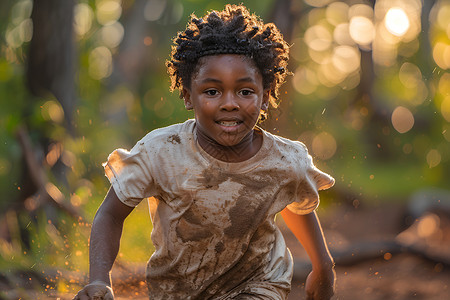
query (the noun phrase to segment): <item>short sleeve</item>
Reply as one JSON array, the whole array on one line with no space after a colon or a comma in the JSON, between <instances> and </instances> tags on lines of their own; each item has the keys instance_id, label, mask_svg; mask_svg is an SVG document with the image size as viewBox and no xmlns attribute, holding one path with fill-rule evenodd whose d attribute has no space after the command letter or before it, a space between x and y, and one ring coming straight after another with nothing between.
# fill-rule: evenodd
<instances>
[{"instance_id":1,"label":"short sleeve","mask_svg":"<svg viewBox=\"0 0 450 300\"><path fill-rule=\"evenodd\" d=\"M154 188L154 181L151 174L150 160L145 149L145 144L141 141L132 148L131 152L123 149L117 149L110 154L107 161L103 165L106 177L108 178L118 197L123 203L131 207L135 207L145 198L152 196L152 191Z\"/></svg>"},{"instance_id":2,"label":"short sleeve","mask_svg":"<svg viewBox=\"0 0 450 300\"><path fill-rule=\"evenodd\" d=\"M302 170L300 172L299 181L297 182L296 197L295 201L287 206L289 210L297 214L307 214L312 212L319 206L319 195L318 191L327 189L333 186L335 182L334 178L318 169L313 163L312 158L308 153L300 166Z\"/></svg>"}]
</instances>

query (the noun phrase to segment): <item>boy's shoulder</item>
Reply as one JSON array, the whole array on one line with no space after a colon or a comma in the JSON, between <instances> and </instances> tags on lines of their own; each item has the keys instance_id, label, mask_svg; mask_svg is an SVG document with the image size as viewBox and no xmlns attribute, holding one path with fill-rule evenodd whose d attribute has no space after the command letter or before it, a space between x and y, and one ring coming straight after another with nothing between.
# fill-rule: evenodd
<instances>
[{"instance_id":1,"label":"boy's shoulder","mask_svg":"<svg viewBox=\"0 0 450 300\"><path fill-rule=\"evenodd\" d=\"M195 121L190 119L182 123L179 123L155 129L146 134L137 144L155 145L163 143L175 144L179 144L183 143L187 139L193 139L193 132Z\"/></svg>"},{"instance_id":2,"label":"boy's shoulder","mask_svg":"<svg viewBox=\"0 0 450 300\"><path fill-rule=\"evenodd\" d=\"M271 140L274 146L280 151L285 152L285 151L290 152L294 152L299 154L306 155L308 154L308 150L305 144L300 141L291 139L274 134L271 133L267 131L263 130L263 132L269 140Z\"/></svg>"}]
</instances>

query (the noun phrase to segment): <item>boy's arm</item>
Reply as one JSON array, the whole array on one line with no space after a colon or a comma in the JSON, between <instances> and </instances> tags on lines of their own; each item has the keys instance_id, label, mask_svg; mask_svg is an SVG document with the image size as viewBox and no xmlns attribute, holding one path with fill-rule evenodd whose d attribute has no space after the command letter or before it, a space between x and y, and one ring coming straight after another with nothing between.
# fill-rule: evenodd
<instances>
[{"instance_id":1,"label":"boy's arm","mask_svg":"<svg viewBox=\"0 0 450 300\"><path fill-rule=\"evenodd\" d=\"M287 208L280 212L286 224L303 246L311 260L313 269L307 279L305 287L307 295L307 299L330 299L334 293L335 279L334 262L326 245L325 239L316 212L304 215L299 215L292 212Z\"/></svg>"},{"instance_id":2,"label":"boy's arm","mask_svg":"<svg viewBox=\"0 0 450 300\"><path fill-rule=\"evenodd\" d=\"M90 265L89 272L89 284L82 289L74 298L79 300L92 299L95 297L100 297L94 299L114 299L111 288L110 272L119 250L121 236L123 227L123 223L126 218L131 212L134 209L122 203L118 198L112 186L106 196L103 202L97 211L92 226L90 239L89 256Z\"/></svg>"}]
</instances>

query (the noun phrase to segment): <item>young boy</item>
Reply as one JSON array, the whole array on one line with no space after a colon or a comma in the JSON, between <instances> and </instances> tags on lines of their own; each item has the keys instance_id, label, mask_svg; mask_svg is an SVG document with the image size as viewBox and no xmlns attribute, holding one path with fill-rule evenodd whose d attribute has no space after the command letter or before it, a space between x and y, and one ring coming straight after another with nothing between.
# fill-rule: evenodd
<instances>
[{"instance_id":1,"label":"young boy","mask_svg":"<svg viewBox=\"0 0 450 300\"><path fill-rule=\"evenodd\" d=\"M150 299L287 299L293 271L293 261L280 232L274 222L275 215L280 212L286 223L304 247L312 261L313 269L307 279L306 290L309 299L328 299L333 295L335 276L333 262L326 245L315 210L318 204L318 190L331 187L335 180L316 168L302 143L275 136L255 126L271 104L275 106L279 87L284 82L288 57L288 46L274 24L264 24L242 6L228 5L220 12L212 12L200 20L193 16L185 31L178 34L168 67L173 89L180 89L187 109L193 109L196 119L152 131L136 144L130 152L120 149L113 151L105 165L105 172L112 185L93 221L90 246L90 283L73 299L114 299L109 275L118 251L123 222L137 204L148 196L153 225L152 238L155 250L147 266L147 282Z\"/></svg>"}]
</instances>

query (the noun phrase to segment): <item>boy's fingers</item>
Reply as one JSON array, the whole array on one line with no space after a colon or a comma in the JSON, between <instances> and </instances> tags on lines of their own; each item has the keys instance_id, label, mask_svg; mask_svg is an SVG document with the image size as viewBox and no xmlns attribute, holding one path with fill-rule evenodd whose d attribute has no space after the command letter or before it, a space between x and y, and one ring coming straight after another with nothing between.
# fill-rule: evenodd
<instances>
[{"instance_id":1,"label":"boy's fingers","mask_svg":"<svg viewBox=\"0 0 450 300\"><path fill-rule=\"evenodd\" d=\"M114 298L113 293L111 289L106 283L97 282L86 285L82 290L80 290L77 294L72 300L114 300Z\"/></svg>"},{"instance_id":2,"label":"boy's fingers","mask_svg":"<svg viewBox=\"0 0 450 300\"><path fill-rule=\"evenodd\" d=\"M108 292L105 296L104 300L114 300L114 297L109 293Z\"/></svg>"},{"instance_id":3,"label":"boy's fingers","mask_svg":"<svg viewBox=\"0 0 450 300\"><path fill-rule=\"evenodd\" d=\"M89 299L87 295L82 295L85 294L84 291L79 291L72 300L87 300Z\"/></svg>"}]
</instances>

